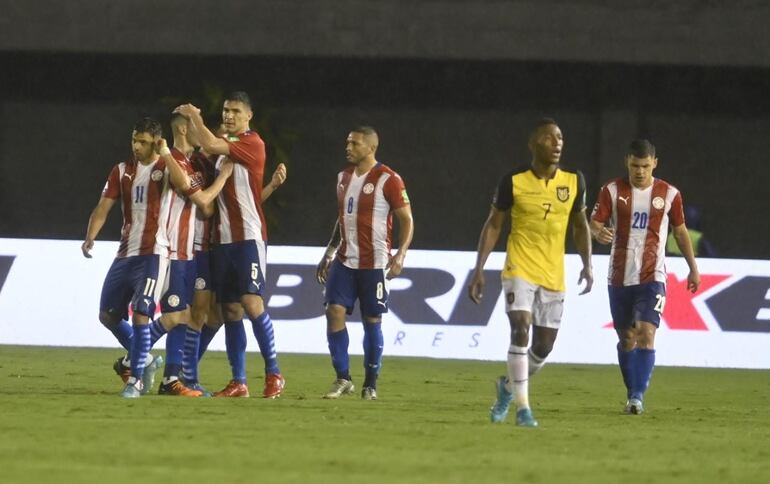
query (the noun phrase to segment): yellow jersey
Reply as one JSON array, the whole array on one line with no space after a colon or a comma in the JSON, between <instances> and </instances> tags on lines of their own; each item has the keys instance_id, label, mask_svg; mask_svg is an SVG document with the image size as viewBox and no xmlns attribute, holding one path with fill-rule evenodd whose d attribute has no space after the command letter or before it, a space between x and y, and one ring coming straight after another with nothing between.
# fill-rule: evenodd
<instances>
[{"instance_id":1,"label":"yellow jersey","mask_svg":"<svg viewBox=\"0 0 770 484\"><path fill-rule=\"evenodd\" d=\"M501 278L518 277L536 285L555 291L565 291L564 272L565 241L570 215L585 209L585 183L583 175L578 171L571 172L559 168L552 179L540 179L530 168L509 172L502 179L493 200L493 206L500 211L510 211L511 229L507 242L506 261Z\"/></svg>"}]
</instances>

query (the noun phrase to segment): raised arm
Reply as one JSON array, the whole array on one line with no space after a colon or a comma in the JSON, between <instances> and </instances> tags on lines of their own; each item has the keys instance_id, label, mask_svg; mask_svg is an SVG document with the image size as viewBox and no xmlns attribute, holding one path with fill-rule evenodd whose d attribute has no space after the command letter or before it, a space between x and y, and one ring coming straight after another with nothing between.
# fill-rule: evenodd
<instances>
[{"instance_id":1,"label":"raised arm","mask_svg":"<svg viewBox=\"0 0 770 484\"><path fill-rule=\"evenodd\" d=\"M508 210L500 210L493 205L481 231L477 249L477 257L475 269L472 278L471 283L468 288L469 296L474 303L479 304L483 296L483 290L485 283L483 272L483 268L489 255L497 244L502 228Z\"/></svg>"},{"instance_id":2,"label":"raised arm","mask_svg":"<svg viewBox=\"0 0 770 484\"><path fill-rule=\"evenodd\" d=\"M187 193L191 188L191 183L188 173L184 170L182 168L172 154L165 139L161 138L158 141L159 151L160 157L164 162L169 171L169 178L174 188L183 193Z\"/></svg>"},{"instance_id":3,"label":"raised arm","mask_svg":"<svg viewBox=\"0 0 770 484\"><path fill-rule=\"evenodd\" d=\"M224 187L227 180L232 174L233 170L233 162L226 158L222 163L220 167L219 173L212 184L204 190L199 190L189 194L188 196L193 203L200 209L204 218L212 217L214 210L214 201Z\"/></svg>"},{"instance_id":4,"label":"raised arm","mask_svg":"<svg viewBox=\"0 0 770 484\"><path fill-rule=\"evenodd\" d=\"M191 104L185 104L177 107L174 111L181 114L189 119L197 132L199 142L201 147L206 153L214 155L230 155L229 143L223 139L216 136L207 128L200 113L200 109Z\"/></svg>"},{"instance_id":5,"label":"raised arm","mask_svg":"<svg viewBox=\"0 0 770 484\"><path fill-rule=\"evenodd\" d=\"M337 219L334 226L331 237L328 243L324 255L318 264L316 273L317 281L321 284L325 284L330 264L333 260L341 240L341 234L340 230L339 219Z\"/></svg>"},{"instance_id":6,"label":"raised arm","mask_svg":"<svg viewBox=\"0 0 770 484\"><path fill-rule=\"evenodd\" d=\"M570 221L572 225L572 231L574 243L582 261L583 267L577 284L581 284L585 279L586 284L580 295L586 294L592 289L593 279L591 261L592 246L591 243L591 233L585 212L585 208L573 212L570 216Z\"/></svg>"},{"instance_id":7,"label":"raised arm","mask_svg":"<svg viewBox=\"0 0 770 484\"><path fill-rule=\"evenodd\" d=\"M262 203L269 198L276 189L282 185L285 181L287 177L287 170L285 164L280 163L276 169L273 174L270 182L263 188L261 198Z\"/></svg>"},{"instance_id":8,"label":"raised arm","mask_svg":"<svg viewBox=\"0 0 770 484\"><path fill-rule=\"evenodd\" d=\"M390 259L386 268L389 268L386 278L391 279L401 274L406 254L413 238L413 219L410 205L406 205L394 211L399 224L399 247L397 253Z\"/></svg>"},{"instance_id":9,"label":"raised arm","mask_svg":"<svg viewBox=\"0 0 770 484\"><path fill-rule=\"evenodd\" d=\"M684 223L673 227L673 234L677 245L685 259L689 267L688 282L688 290L694 293L698 290L700 283L700 278L698 268L695 259L691 241L688 231Z\"/></svg>"},{"instance_id":10,"label":"raised arm","mask_svg":"<svg viewBox=\"0 0 770 484\"><path fill-rule=\"evenodd\" d=\"M115 203L116 199L106 197L102 196L90 216L89 219L86 236L81 248L84 257L88 258L92 258L90 252L93 247L95 238L97 237L102 228L111 209Z\"/></svg>"}]
</instances>

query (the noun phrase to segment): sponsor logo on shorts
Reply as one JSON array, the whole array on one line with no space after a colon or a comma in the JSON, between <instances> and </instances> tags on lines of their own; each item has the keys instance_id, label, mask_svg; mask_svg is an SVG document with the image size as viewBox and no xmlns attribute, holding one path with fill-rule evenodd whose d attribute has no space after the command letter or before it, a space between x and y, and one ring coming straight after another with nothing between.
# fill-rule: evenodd
<instances>
[{"instance_id":1,"label":"sponsor logo on shorts","mask_svg":"<svg viewBox=\"0 0 770 484\"><path fill-rule=\"evenodd\" d=\"M202 290L206 288L206 282L204 278L199 277L195 279L195 284L194 286L196 290Z\"/></svg>"},{"instance_id":2,"label":"sponsor logo on shorts","mask_svg":"<svg viewBox=\"0 0 770 484\"><path fill-rule=\"evenodd\" d=\"M178 306L180 304L180 300L179 296L175 295L170 295L168 298L168 302L169 306L174 308Z\"/></svg>"}]
</instances>

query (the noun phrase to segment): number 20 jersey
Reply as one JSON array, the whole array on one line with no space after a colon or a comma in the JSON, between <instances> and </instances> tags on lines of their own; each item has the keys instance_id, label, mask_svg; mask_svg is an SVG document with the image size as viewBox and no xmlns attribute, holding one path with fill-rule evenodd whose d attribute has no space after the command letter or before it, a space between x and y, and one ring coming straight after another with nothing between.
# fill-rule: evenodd
<instances>
[{"instance_id":1,"label":"number 20 jersey","mask_svg":"<svg viewBox=\"0 0 770 484\"><path fill-rule=\"evenodd\" d=\"M540 179L530 168L511 171L501 179L492 205L503 212L510 209L511 229L507 242L506 261L502 274L502 278L518 278L553 291L565 291L564 268L565 241L570 215L585 209L585 183L582 173L557 169L552 179Z\"/></svg>"},{"instance_id":2,"label":"number 20 jersey","mask_svg":"<svg viewBox=\"0 0 770 484\"><path fill-rule=\"evenodd\" d=\"M674 227L684 223L683 203L681 195L677 188L660 179L653 179L653 184L645 189L634 188L626 178L617 178L603 186L592 214L592 220L614 227L615 235L612 246L608 279L609 285L617 287L634 285L652 282L666 282L665 256L665 245L668 233L669 221Z\"/></svg>"}]
</instances>

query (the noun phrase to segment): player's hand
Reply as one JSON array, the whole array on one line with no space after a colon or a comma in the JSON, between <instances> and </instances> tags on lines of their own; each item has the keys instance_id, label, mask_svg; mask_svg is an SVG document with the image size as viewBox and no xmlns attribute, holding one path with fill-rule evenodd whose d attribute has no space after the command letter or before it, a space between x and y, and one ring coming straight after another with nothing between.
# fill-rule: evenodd
<instances>
[{"instance_id":1,"label":"player's hand","mask_svg":"<svg viewBox=\"0 0 770 484\"><path fill-rule=\"evenodd\" d=\"M609 244L613 241L614 237L614 228L602 227L601 230L596 231L593 235L594 235L595 240L601 244L605 245Z\"/></svg>"},{"instance_id":2,"label":"player's hand","mask_svg":"<svg viewBox=\"0 0 770 484\"><path fill-rule=\"evenodd\" d=\"M334 257L325 255L318 264L316 271L316 279L319 284L325 285L327 279L329 268Z\"/></svg>"},{"instance_id":3,"label":"player's hand","mask_svg":"<svg viewBox=\"0 0 770 484\"><path fill-rule=\"evenodd\" d=\"M166 140L165 139L161 137L156 141L155 145L155 149L157 153L161 153L164 149L168 149L168 145Z\"/></svg>"},{"instance_id":4,"label":"player's hand","mask_svg":"<svg viewBox=\"0 0 770 484\"><path fill-rule=\"evenodd\" d=\"M402 271L405 257L405 253L397 252L396 255L390 258L386 268L388 271L386 275L386 279L390 280L400 275Z\"/></svg>"},{"instance_id":5,"label":"player's hand","mask_svg":"<svg viewBox=\"0 0 770 484\"><path fill-rule=\"evenodd\" d=\"M580 276L578 282L579 286L583 281L587 282L584 288L578 295L584 295L591 291L593 283L592 267L588 266L583 268L580 273Z\"/></svg>"},{"instance_id":6,"label":"player's hand","mask_svg":"<svg viewBox=\"0 0 770 484\"><path fill-rule=\"evenodd\" d=\"M195 106L191 104L185 104L178 106L174 109L173 113L178 113L185 117L189 119L191 116L200 114L200 109Z\"/></svg>"},{"instance_id":7,"label":"player's hand","mask_svg":"<svg viewBox=\"0 0 770 484\"><path fill-rule=\"evenodd\" d=\"M287 177L287 171L286 167L284 163L280 163L273 174L270 185L271 184L274 190L276 189L284 183Z\"/></svg>"},{"instance_id":8,"label":"player's hand","mask_svg":"<svg viewBox=\"0 0 770 484\"><path fill-rule=\"evenodd\" d=\"M470 285L468 287L468 294L471 300L476 304L480 304L481 300L483 297L483 292L485 284L484 276L482 271L476 270L473 275Z\"/></svg>"},{"instance_id":9,"label":"player's hand","mask_svg":"<svg viewBox=\"0 0 770 484\"><path fill-rule=\"evenodd\" d=\"M700 276L698 271L690 271L687 278L688 282L687 287L691 293L695 293L699 289L700 283Z\"/></svg>"},{"instance_id":10,"label":"player's hand","mask_svg":"<svg viewBox=\"0 0 770 484\"><path fill-rule=\"evenodd\" d=\"M219 169L219 173L226 178L230 177L233 173L234 165L232 161L228 158L225 158L221 164Z\"/></svg>"},{"instance_id":11,"label":"player's hand","mask_svg":"<svg viewBox=\"0 0 770 484\"><path fill-rule=\"evenodd\" d=\"M82 254L83 252L84 257L88 258L92 258L92 256L90 252L93 247L94 243L94 241L90 239L86 239L81 246Z\"/></svg>"}]
</instances>

